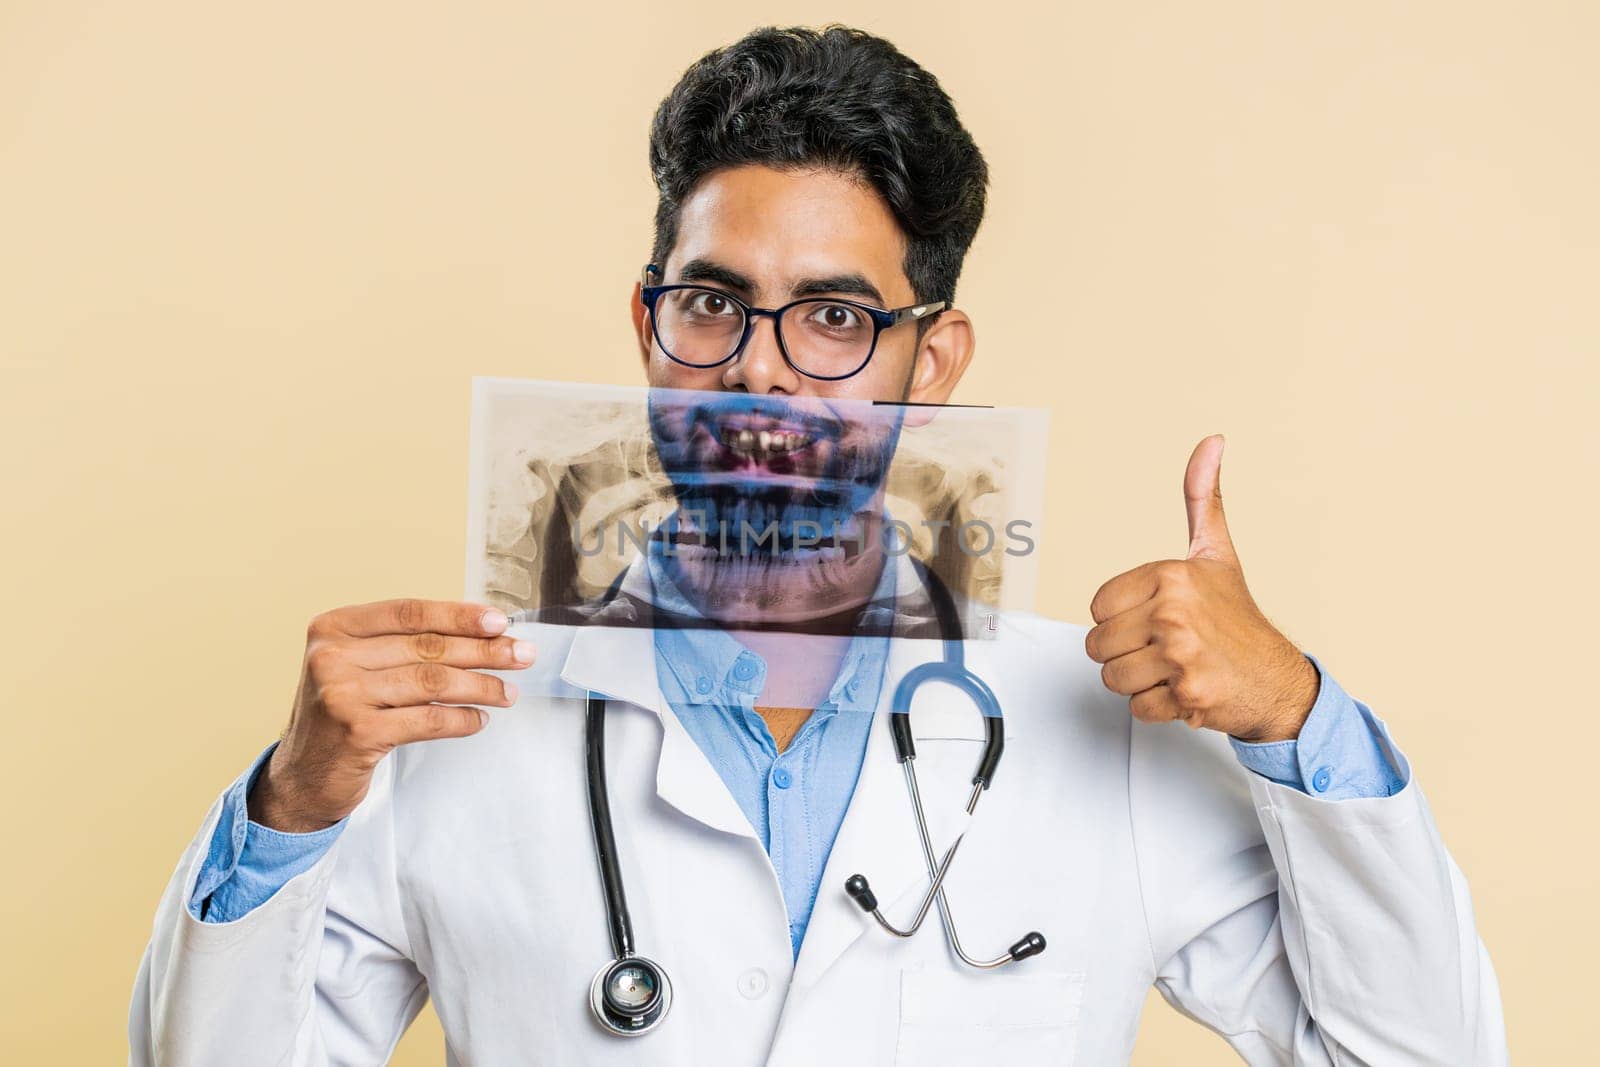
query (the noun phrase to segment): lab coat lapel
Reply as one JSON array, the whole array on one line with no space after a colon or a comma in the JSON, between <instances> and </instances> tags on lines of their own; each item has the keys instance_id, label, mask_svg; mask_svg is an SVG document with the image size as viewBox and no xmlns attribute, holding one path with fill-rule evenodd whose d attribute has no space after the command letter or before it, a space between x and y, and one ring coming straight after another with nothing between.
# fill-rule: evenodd
<instances>
[{"instance_id":1,"label":"lab coat lapel","mask_svg":"<svg viewBox=\"0 0 1600 1067\"><path fill-rule=\"evenodd\" d=\"M680 722L677 715L658 694L657 710L663 723L663 742L657 777L657 794L685 815L713 828L732 835L755 838L754 828L703 751Z\"/></svg>"},{"instance_id":2,"label":"lab coat lapel","mask_svg":"<svg viewBox=\"0 0 1600 1067\"><path fill-rule=\"evenodd\" d=\"M561 672L562 680L580 690L592 690L613 700L607 714L619 714L619 700L659 716L663 729L656 779L658 795L681 813L719 831L754 838L753 828L716 771L665 700L657 676L653 630L641 627L611 627L592 625L578 628Z\"/></svg>"}]
</instances>

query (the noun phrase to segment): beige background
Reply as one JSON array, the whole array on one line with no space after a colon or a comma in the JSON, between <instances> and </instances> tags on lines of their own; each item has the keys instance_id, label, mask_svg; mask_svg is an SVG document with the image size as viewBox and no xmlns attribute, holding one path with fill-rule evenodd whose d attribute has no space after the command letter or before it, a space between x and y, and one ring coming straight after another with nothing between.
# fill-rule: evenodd
<instances>
[{"instance_id":1,"label":"beige background","mask_svg":"<svg viewBox=\"0 0 1600 1067\"><path fill-rule=\"evenodd\" d=\"M1179 477L1192 443L1219 428L1230 438L1223 483L1246 574L1267 612L1391 722L1472 885L1520 1063L1575 1063L1592 1012L1597 873L1591 812L1600 742L1594 686L1597 290L1600 273L1598 8L1592 4L1054 4L1029 11L976 3L563 5L8 1L0 5L0 454L3 465L5 746L3 1046L7 1062L108 1063L123 1056L126 1003L157 895L209 802L282 727L308 616L341 603L401 594L452 597L461 585L470 374L635 383L624 301L648 249L653 194L644 160L649 113L689 61L757 24L846 20L891 36L950 89L994 168L992 204L958 296L978 324L979 358L956 400L1050 406L1053 490L1042 606L1077 621L1103 579L1185 547ZM1223 1043L1154 1001L1136 1063L1232 1063ZM397 1063L440 1063L442 1039L430 1015L406 1039Z\"/></svg>"}]
</instances>

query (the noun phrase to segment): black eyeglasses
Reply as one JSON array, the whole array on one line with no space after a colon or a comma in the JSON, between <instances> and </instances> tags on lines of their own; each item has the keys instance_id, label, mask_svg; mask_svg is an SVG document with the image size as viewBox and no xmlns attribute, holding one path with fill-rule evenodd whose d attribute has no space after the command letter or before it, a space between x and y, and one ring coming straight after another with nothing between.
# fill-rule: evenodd
<instances>
[{"instance_id":1,"label":"black eyeglasses","mask_svg":"<svg viewBox=\"0 0 1600 1067\"><path fill-rule=\"evenodd\" d=\"M651 285L651 278L661 273L658 265L648 264L642 273L641 300L648 310L656 341L667 356L681 365L699 368L716 367L738 356L748 342L758 316L773 316L778 344L786 363L798 373L817 380L834 381L853 376L867 365L882 332L904 322L930 319L954 305L944 300L885 310L850 300L830 297L800 299L774 309L755 307L727 291L691 284Z\"/></svg>"}]
</instances>

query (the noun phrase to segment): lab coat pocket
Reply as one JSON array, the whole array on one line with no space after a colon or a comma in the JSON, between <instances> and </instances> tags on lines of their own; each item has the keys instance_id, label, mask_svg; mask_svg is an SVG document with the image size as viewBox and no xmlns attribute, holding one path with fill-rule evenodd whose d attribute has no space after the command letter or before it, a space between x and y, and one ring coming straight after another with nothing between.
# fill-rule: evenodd
<instances>
[{"instance_id":1,"label":"lab coat pocket","mask_svg":"<svg viewBox=\"0 0 1600 1067\"><path fill-rule=\"evenodd\" d=\"M901 972L900 1011L896 1064L924 1067L1002 1063L1035 1064L1068 1067L1074 1062L1085 976L1084 972L1008 974L991 972L954 973L942 970L906 970Z\"/></svg>"}]
</instances>

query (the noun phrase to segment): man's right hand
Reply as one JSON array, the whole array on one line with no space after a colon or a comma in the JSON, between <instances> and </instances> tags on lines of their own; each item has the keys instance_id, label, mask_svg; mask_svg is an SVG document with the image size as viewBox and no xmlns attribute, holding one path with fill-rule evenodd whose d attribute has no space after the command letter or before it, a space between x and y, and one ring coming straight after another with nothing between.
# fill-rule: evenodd
<instances>
[{"instance_id":1,"label":"man's right hand","mask_svg":"<svg viewBox=\"0 0 1600 1067\"><path fill-rule=\"evenodd\" d=\"M509 623L504 613L479 603L399 599L340 608L318 616L310 622L299 692L285 735L254 784L247 801L250 819L282 832L307 832L326 828L350 814L366 794L373 771L386 753L404 743L474 734L487 723L487 712L470 704L512 705L517 687L479 670L516 670L533 663L534 647L501 635Z\"/></svg>"}]
</instances>

